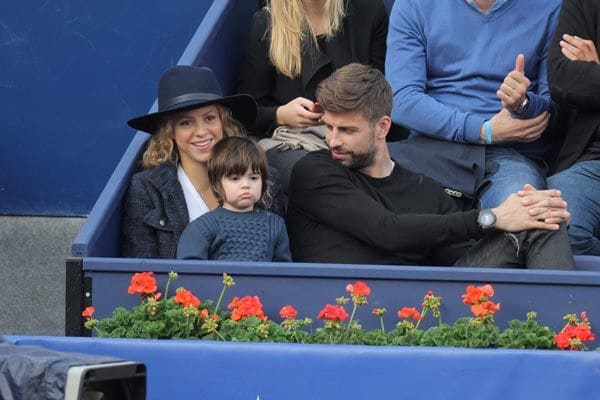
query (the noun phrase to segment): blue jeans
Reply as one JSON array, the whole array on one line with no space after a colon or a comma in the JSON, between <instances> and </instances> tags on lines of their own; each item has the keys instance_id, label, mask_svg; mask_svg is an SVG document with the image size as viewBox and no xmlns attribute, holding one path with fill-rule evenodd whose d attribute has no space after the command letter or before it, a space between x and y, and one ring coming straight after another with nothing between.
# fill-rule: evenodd
<instances>
[{"instance_id":1,"label":"blue jeans","mask_svg":"<svg viewBox=\"0 0 600 400\"><path fill-rule=\"evenodd\" d=\"M486 163L484 180L489 180L491 184L484 193L478 196L478 205L481 209L497 207L510 195L522 189L523 185L527 183L531 184L538 189L546 189L546 167L543 161L538 161L528 157L511 148L492 146L486 146Z\"/></svg>"},{"instance_id":2,"label":"blue jeans","mask_svg":"<svg viewBox=\"0 0 600 400\"><path fill-rule=\"evenodd\" d=\"M571 215L570 227L568 231L572 249L575 254L583 254L600 256L600 160L591 160L578 163L548 179L548 187L561 190L563 199L568 202L568 208Z\"/></svg>"}]
</instances>

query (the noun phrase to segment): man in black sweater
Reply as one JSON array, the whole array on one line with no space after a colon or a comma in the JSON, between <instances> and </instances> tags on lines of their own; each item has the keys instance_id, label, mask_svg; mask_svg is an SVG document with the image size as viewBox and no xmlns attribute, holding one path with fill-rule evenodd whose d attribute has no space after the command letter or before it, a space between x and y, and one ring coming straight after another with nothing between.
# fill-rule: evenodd
<instances>
[{"instance_id":1,"label":"man in black sweater","mask_svg":"<svg viewBox=\"0 0 600 400\"><path fill-rule=\"evenodd\" d=\"M391 125L390 117L392 98L391 90L383 75L376 69L358 64L350 64L338 70L318 86L316 97L325 112L321 122L326 126L328 150L310 153L297 163L292 172L288 213L288 228L294 261L387 264L427 264L506 267L525 266L541 268L573 268L573 261L564 225L569 216L559 192L553 190L537 191L528 185L518 194L513 195L495 209L461 212L453 201L437 183L427 177L410 172L395 164L388 152L386 137Z\"/></svg>"},{"instance_id":2,"label":"man in black sweater","mask_svg":"<svg viewBox=\"0 0 600 400\"><path fill-rule=\"evenodd\" d=\"M558 174L548 178L548 185L561 190L569 203L572 216L569 232L573 253L600 256L600 55L600 0L563 0L559 22L548 55L548 77L552 97L561 107L561 116L565 119L566 125L563 131L564 141L558 155L556 170Z\"/></svg>"}]
</instances>

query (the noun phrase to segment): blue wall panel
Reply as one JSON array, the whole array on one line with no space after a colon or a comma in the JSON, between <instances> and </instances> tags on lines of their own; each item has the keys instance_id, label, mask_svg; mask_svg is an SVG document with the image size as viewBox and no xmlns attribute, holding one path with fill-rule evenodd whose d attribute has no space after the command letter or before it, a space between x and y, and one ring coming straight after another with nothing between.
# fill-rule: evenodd
<instances>
[{"instance_id":1,"label":"blue wall panel","mask_svg":"<svg viewBox=\"0 0 600 400\"><path fill-rule=\"evenodd\" d=\"M147 112L154 100L157 80L165 69L176 64L213 0L181 0L177 2L115 1L92 2L69 0L42 1L38 0L23 0L5 4L0 15L0 181L0 214L65 216L86 215L90 210L135 132L126 126L126 120L135 115Z\"/></svg>"},{"instance_id":2,"label":"blue wall panel","mask_svg":"<svg viewBox=\"0 0 600 400\"><path fill-rule=\"evenodd\" d=\"M42 346L51 350L115 357L144 363L147 368L147 400L177 399L248 400L365 399L489 400L522 399L597 399L600 392L600 352L579 352L531 350L440 348L391 346L308 345L275 343L242 343L207 341L75 338L22 336L6 338L20 346Z\"/></svg>"}]
</instances>

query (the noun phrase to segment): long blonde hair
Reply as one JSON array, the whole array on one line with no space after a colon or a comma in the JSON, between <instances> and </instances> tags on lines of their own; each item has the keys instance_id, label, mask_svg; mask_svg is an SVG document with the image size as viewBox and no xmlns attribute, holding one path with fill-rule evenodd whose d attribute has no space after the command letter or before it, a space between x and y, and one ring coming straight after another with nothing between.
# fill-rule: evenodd
<instances>
[{"instance_id":1,"label":"long blonde hair","mask_svg":"<svg viewBox=\"0 0 600 400\"><path fill-rule=\"evenodd\" d=\"M301 72L301 57L303 44L318 47L317 38L312 27L309 22L302 0L271 0L266 8L270 16L270 37L269 56L276 69L282 74L290 78L298 77ZM345 16L344 0L325 0L324 7L324 27L326 40L330 40L342 27L342 21Z\"/></svg>"},{"instance_id":2,"label":"long blonde hair","mask_svg":"<svg viewBox=\"0 0 600 400\"><path fill-rule=\"evenodd\" d=\"M142 156L142 168L146 169L154 167L168 161L178 162L178 154L177 147L173 138L173 125L174 119L172 115L169 115L161 120L154 134L150 139L147 147ZM229 108L215 104L220 117L223 129L223 137L236 136L245 136L245 132L243 126L233 117Z\"/></svg>"}]
</instances>

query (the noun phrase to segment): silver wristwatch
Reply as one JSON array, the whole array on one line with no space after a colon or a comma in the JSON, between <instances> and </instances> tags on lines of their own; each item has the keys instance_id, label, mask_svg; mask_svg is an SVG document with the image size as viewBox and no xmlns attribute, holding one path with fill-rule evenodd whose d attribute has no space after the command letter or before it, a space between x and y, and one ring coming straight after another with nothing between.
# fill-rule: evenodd
<instances>
[{"instance_id":1,"label":"silver wristwatch","mask_svg":"<svg viewBox=\"0 0 600 400\"><path fill-rule=\"evenodd\" d=\"M518 116L523 116L526 112L529 106L529 99L527 95L526 95L524 100L522 102L517 109L514 114Z\"/></svg>"},{"instance_id":2,"label":"silver wristwatch","mask_svg":"<svg viewBox=\"0 0 600 400\"><path fill-rule=\"evenodd\" d=\"M496 216L491 209L483 209L478 212L477 222L480 229L483 233L485 233L495 228L496 220Z\"/></svg>"}]
</instances>

